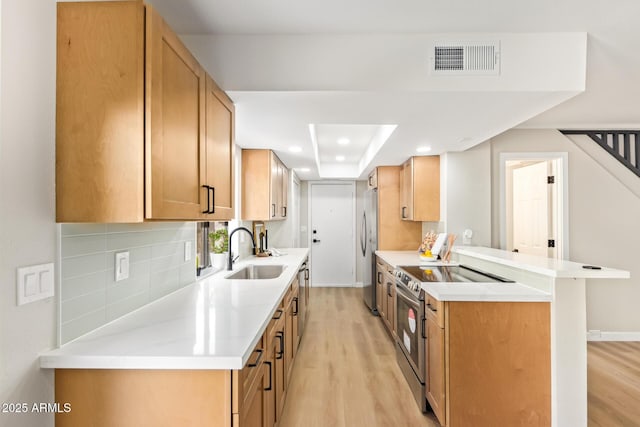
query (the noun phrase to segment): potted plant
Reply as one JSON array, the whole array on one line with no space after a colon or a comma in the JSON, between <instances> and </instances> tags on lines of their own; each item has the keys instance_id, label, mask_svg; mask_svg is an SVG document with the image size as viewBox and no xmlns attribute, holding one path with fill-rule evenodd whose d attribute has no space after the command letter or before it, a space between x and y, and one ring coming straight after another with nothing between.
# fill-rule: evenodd
<instances>
[{"instance_id":1,"label":"potted plant","mask_svg":"<svg viewBox=\"0 0 640 427\"><path fill-rule=\"evenodd\" d=\"M209 235L210 249L211 262L213 266L219 269L223 269L228 255L229 237L227 228L220 228L208 234Z\"/></svg>"}]
</instances>

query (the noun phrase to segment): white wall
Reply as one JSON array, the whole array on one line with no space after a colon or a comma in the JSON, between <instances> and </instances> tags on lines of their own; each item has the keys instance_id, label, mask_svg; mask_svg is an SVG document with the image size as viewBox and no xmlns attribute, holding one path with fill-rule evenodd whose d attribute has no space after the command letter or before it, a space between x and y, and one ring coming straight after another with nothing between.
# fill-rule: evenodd
<instances>
[{"instance_id":1,"label":"white wall","mask_svg":"<svg viewBox=\"0 0 640 427\"><path fill-rule=\"evenodd\" d=\"M55 346L57 306L54 298L16 307L16 267L51 262L56 259L56 239L54 177L55 161L55 97L56 1L28 0L3 0L1 6L1 101L2 107L0 149L0 402L53 402L53 372L39 369L38 353ZM53 414L29 414L11 415L2 413L0 417L0 426L40 426L53 425Z\"/></svg>"},{"instance_id":2,"label":"white wall","mask_svg":"<svg viewBox=\"0 0 640 427\"><path fill-rule=\"evenodd\" d=\"M511 130L491 139L492 161L492 188L499 189L499 154L505 152L567 152L569 157L569 229L570 259L574 261L623 269L631 272L631 280L588 280L586 285L587 307L587 329L614 332L640 332L640 311L636 308L640 297L640 265L637 258L640 253L640 242L637 238L640 234L640 198L595 159L610 156L605 152L587 154L575 143L555 130ZM492 196L493 213L492 242L497 248L500 240L499 213L499 195L497 189ZM620 164L615 168L624 168Z\"/></svg>"},{"instance_id":3,"label":"white wall","mask_svg":"<svg viewBox=\"0 0 640 427\"><path fill-rule=\"evenodd\" d=\"M491 150L489 144L481 144L463 152L447 153L442 156L443 169L445 177L444 181L445 195L440 202L445 204L442 210L444 215L441 220L445 221L445 232L457 235L456 245L463 245L463 233L466 228L472 230L473 234L470 244L478 246L491 246L491 182L490 178L491 168Z\"/></svg>"}]
</instances>

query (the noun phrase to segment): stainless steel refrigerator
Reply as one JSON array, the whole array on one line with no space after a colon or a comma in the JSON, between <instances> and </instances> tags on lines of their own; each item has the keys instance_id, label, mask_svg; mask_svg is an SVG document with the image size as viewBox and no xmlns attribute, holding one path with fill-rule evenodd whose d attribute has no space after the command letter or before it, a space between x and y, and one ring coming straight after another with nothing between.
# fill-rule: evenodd
<instances>
[{"instance_id":1,"label":"stainless steel refrigerator","mask_svg":"<svg viewBox=\"0 0 640 427\"><path fill-rule=\"evenodd\" d=\"M367 306L373 313L377 315L376 303L375 268L376 264L375 257L375 252L377 248L377 220L378 198L377 189L372 189L365 192L364 197L364 207L361 219L360 242L360 248L364 259L363 296L364 301Z\"/></svg>"}]
</instances>

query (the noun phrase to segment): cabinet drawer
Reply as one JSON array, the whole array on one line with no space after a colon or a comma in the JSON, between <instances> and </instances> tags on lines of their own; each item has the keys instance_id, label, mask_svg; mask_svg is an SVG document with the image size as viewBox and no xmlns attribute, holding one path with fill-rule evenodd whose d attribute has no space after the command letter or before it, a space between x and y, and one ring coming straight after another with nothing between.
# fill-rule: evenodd
<instances>
[{"instance_id":1,"label":"cabinet drawer","mask_svg":"<svg viewBox=\"0 0 640 427\"><path fill-rule=\"evenodd\" d=\"M261 371L262 367L262 362L265 356L266 350L264 346L264 337L261 337L244 367L239 374L239 380L242 385L243 395L241 398L243 402L247 395L250 390L252 384Z\"/></svg>"},{"instance_id":2,"label":"cabinet drawer","mask_svg":"<svg viewBox=\"0 0 640 427\"><path fill-rule=\"evenodd\" d=\"M425 311L426 315L431 317L435 320L439 327L444 328L444 302L438 300L429 294L425 292Z\"/></svg>"}]
</instances>

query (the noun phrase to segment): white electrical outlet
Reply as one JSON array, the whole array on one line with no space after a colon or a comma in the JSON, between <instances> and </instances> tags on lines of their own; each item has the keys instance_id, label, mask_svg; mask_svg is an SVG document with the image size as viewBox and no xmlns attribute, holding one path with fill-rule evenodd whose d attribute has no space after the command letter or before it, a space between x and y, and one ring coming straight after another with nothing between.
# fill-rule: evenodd
<instances>
[{"instance_id":1,"label":"white electrical outlet","mask_svg":"<svg viewBox=\"0 0 640 427\"><path fill-rule=\"evenodd\" d=\"M184 250L184 261L190 261L191 259L191 243L190 241L186 241L185 243Z\"/></svg>"},{"instance_id":2,"label":"white electrical outlet","mask_svg":"<svg viewBox=\"0 0 640 427\"><path fill-rule=\"evenodd\" d=\"M124 252L119 252L115 254L115 282L120 281L129 278L129 251L122 251Z\"/></svg>"}]
</instances>

